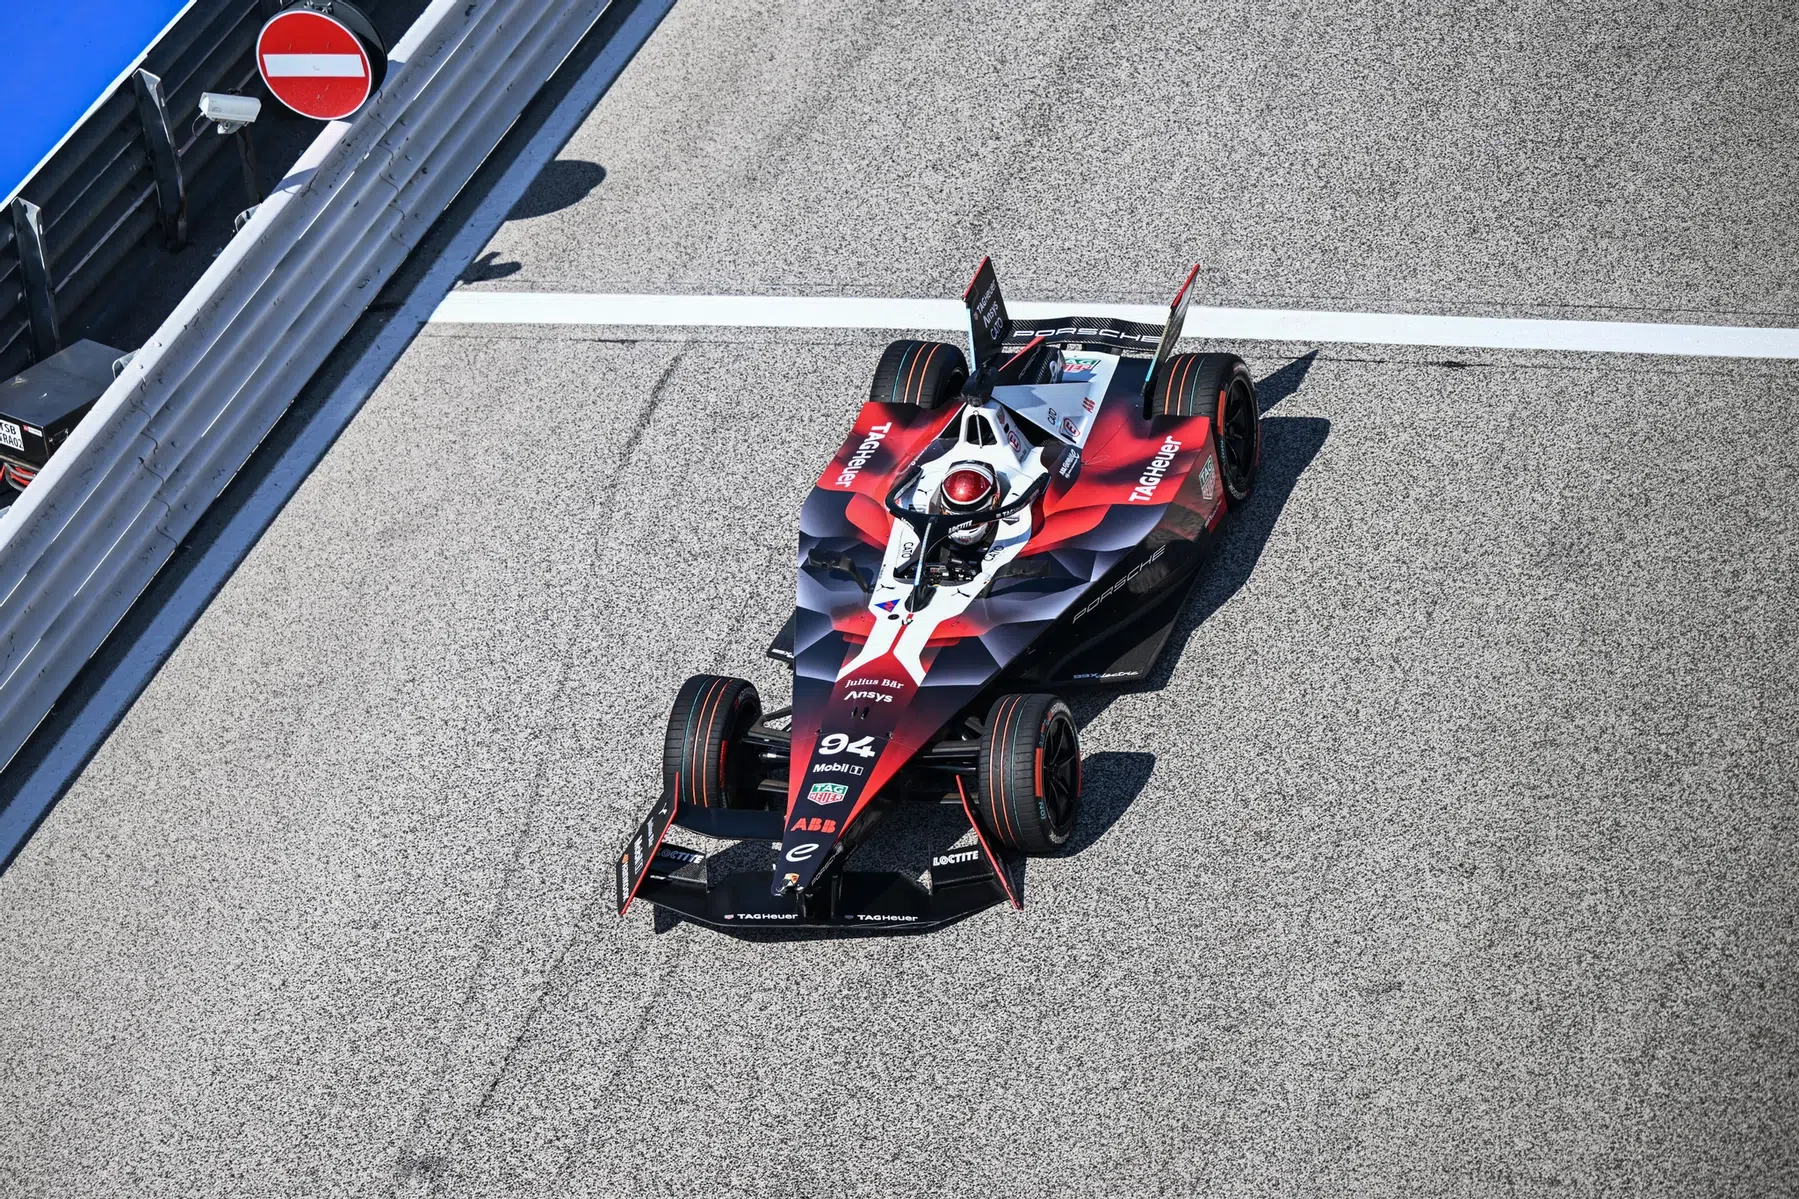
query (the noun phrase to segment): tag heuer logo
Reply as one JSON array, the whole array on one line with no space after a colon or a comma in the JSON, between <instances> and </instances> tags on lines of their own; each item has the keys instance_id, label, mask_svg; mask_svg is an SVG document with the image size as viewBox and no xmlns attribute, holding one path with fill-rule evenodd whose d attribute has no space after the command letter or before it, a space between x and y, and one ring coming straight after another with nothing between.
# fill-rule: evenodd
<instances>
[{"instance_id":1,"label":"tag heuer logo","mask_svg":"<svg viewBox=\"0 0 1799 1199\"><path fill-rule=\"evenodd\" d=\"M830 805L844 800L847 796L848 789L846 785L830 783L814 783L807 797L811 802L822 805Z\"/></svg>"}]
</instances>

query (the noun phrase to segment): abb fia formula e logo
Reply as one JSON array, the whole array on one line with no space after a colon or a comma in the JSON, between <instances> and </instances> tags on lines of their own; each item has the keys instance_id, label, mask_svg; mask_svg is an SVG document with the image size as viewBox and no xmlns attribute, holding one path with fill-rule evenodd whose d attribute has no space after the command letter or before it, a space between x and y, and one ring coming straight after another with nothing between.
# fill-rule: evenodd
<instances>
[{"instance_id":1,"label":"abb fia formula e logo","mask_svg":"<svg viewBox=\"0 0 1799 1199\"><path fill-rule=\"evenodd\" d=\"M1149 463L1128 497L1130 502L1151 502L1159 486L1181 447L1181 442L1173 438L1167 438Z\"/></svg>"}]
</instances>

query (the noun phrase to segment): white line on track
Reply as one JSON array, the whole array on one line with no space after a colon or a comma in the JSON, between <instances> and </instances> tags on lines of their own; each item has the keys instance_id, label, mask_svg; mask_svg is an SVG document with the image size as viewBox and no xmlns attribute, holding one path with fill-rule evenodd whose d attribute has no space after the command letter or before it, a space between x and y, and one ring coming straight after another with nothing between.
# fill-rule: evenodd
<instances>
[{"instance_id":1,"label":"white line on track","mask_svg":"<svg viewBox=\"0 0 1799 1199\"><path fill-rule=\"evenodd\" d=\"M1790 359L1799 357L1799 329L1203 307L1191 308L1184 328L1188 336L1218 339ZM430 318L436 323L797 328L837 328L962 330L965 326L964 309L958 300L842 297L701 296L458 291L446 297ZM1027 302L1009 305L1014 315L1028 320L1076 314L1161 323L1167 309L1153 305Z\"/></svg>"}]
</instances>

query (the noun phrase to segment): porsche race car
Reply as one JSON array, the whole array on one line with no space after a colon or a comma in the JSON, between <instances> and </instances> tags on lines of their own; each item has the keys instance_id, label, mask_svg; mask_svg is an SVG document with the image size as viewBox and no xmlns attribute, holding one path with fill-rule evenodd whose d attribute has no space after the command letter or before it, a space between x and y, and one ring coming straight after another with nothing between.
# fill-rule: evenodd
<instances>
[{"instance_id":1,"label":"porsche race car","mask_svg":"<svg viewBox=\"0 0 1799 1199\"><path fill-rule=\"evenodd\" d=\"M1164 325L1082 316L1029 321L1010 318L991 261L983 261L965 294L968 350L942 341L896 340L879 358L867 403L801 509L794 613L767 652L792 664L792 706L765 713L754 685L742 679L700 674L680 688L666 729L662 795L631 835L615 863L619 915L639 898L712 927L919 929L942 925L1003 901L1020 907L1015 857L1062 851L1075 827L1082 786L1079 729L1061 690L1142 680L1155 665L1228 514L1252 495L1260 452L1260 419L1252 376L1235 354L1176 354L1197 266L1177 292ZM880 821L917 803L956 805L973 830L973 844L933 856L927 877L851 869L852 856ZM716 855L670 842L670 828L773 847L768 869L722 869Z\"/></svg>"}]
</instances>

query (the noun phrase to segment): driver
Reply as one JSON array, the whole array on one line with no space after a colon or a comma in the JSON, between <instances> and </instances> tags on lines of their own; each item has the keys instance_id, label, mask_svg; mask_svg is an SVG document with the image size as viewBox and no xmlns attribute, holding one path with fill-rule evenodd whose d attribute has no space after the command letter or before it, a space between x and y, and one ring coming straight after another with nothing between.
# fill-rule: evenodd
<instances>
[{"instance_id":1,"label":"driver","mask_svg":"<svg viewBox=\"0 0 1799 1199\"><path fill-rule=\"evenodd\" d=\"M947 473L931 501L930 512L951 516L994 507L998 481L994 469L985 463L970 461L955 464ZM981 546L994 532L993 524L989 520L956 530L948 536L953 544L966 550Z\"/></svg>"}]
</instances>

